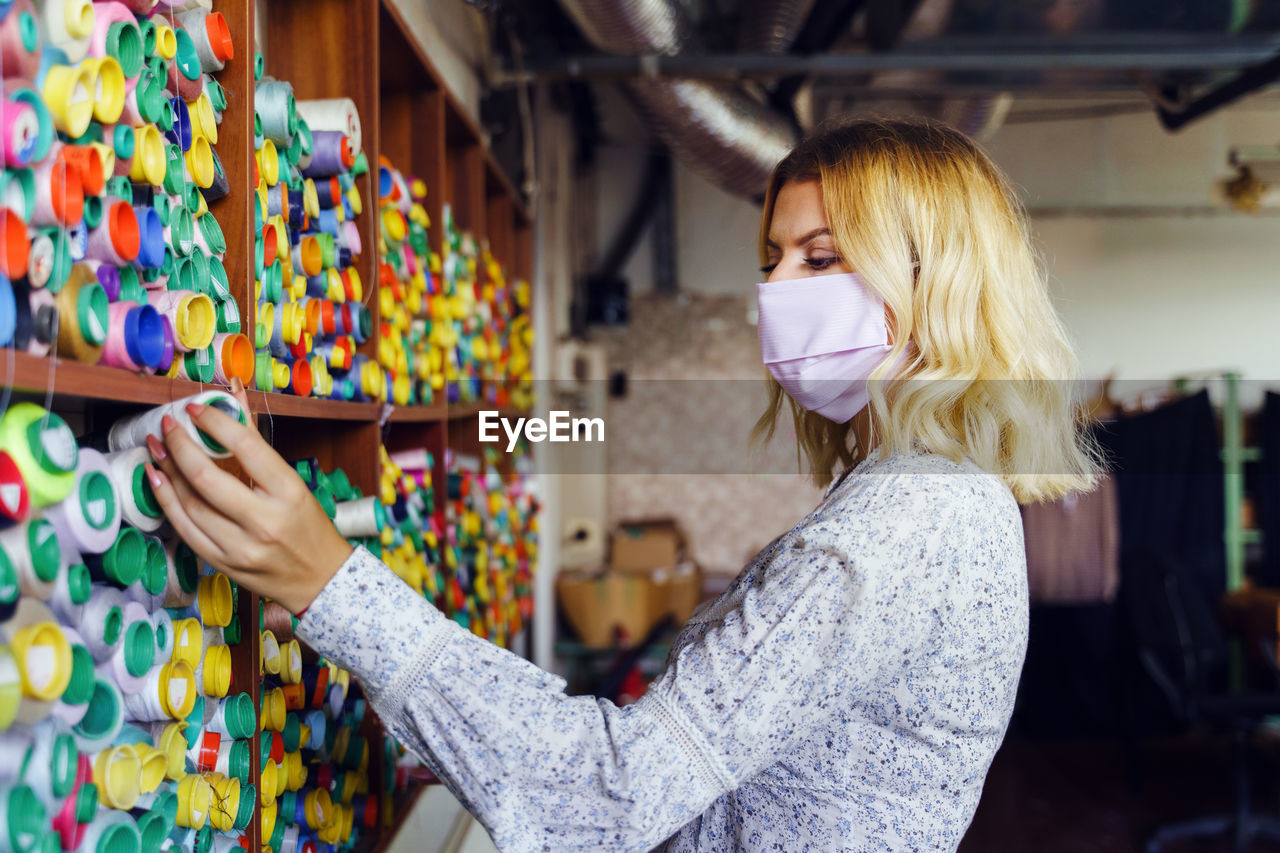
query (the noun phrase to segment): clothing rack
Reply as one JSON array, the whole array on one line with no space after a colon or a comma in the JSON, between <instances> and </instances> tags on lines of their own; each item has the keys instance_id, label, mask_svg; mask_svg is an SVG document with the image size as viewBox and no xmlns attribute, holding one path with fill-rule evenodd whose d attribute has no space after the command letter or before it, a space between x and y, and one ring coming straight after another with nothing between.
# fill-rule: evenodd
<instances>
[{"instance_id":1,"label":"clothing rack","mask_svg":"<svg viewBox=\"0 0 1280 853\"><path fill-rule=\"evenodd\" d=\"M1243 509L1245 494L1245 465L1261 459L1261 448L1245 445L1244 418L1240 397L1241 374L1236 371L1221 371L1212 373L1180 376L1173 380L1174 389L1181 394L1189 394L1193 385L1216 379L1223 380L1225 387L1221 410L1222 444L1220 455L1223 465L1224 487L1224 528L1223 537L1226 560L1226 591L1231 592L1244 587L1247 547L1262 542L1262 531L1244 527Z\"/></svg>"}]
</instances>

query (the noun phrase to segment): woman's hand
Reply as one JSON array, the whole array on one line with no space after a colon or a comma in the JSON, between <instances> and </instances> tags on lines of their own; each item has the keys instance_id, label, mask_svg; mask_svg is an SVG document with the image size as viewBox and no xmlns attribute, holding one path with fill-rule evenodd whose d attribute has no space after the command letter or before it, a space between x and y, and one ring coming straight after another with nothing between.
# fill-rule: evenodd
<instances>
[{"instance_id":1,"label":"woman's hand","mask_svg":"<svg viewBox=\"0 0 1280 853\"><path fill-rule=\"evenodd\" d=\"M212 407L193 405L187 409L194 423L232 453L253 482L252 488L216 465L170 417L163 422L164 442L148 435L147 443L155 465L148 464L147 470L153 492L177 534L202 558L237 582L273 599L294 613L306 609L352 551L294 469L273 450L253 427L246 427ZM247 400L241 390L239 399L248 412Z\"/></svg>"}]
</instances>

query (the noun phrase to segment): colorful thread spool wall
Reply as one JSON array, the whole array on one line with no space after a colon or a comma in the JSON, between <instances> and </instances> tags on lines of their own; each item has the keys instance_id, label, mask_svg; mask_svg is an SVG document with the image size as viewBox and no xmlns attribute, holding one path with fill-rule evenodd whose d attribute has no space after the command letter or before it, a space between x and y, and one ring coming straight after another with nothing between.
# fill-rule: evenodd
<instances>
[{"instance_id":1,"label":"colorful thread spool wall","mask_svg":"<svg viewBox=\"0 0 1280 853\"><path fill-rule=\"evenodd\" d=\"M363 202L355 178L368 172L368 162L361 148L359 117L351 100L296 101L291 83L262 76L255 85L256 242L253 255L256 283L256 379L258 390L358 401L386 399L382 376L375 363L356 350L372 333L372 317L364 301L363 286L355 262L364 247L355 218L362 213Z\"/></svg>"},{"instance_id":2,"label":"colorful thread spool wall","mask_svg":"<svg viewBox=\"0 0 1280 853\"><path fill-rule=\"evenodd\" d=\"M233 683L231 648L242 636L231 582L202 563L165 525L145 478L146 434L158 434L161 416L171 413L211 456L226 456L185 417L187 399L117 421L107 432L79 442L63 419L33 403L15 402L0 419L0 500L5 507L0 545L0 748L9 760L0 761L0 797L13 849L109 851L210 850L239 846L254 813L255 790L250 779L250 742L256 722L246 684ZM234 397L212 390L197 399L243 420L245 415Z\"/></svg>"},{"instance_id":3,"label":"colorful thread spool wall","mask_svg":"<svg viewBox=\"0 0 1280 853\"><path fill-rule=\"evenodd\" d=\"M451 206L443 207L444 248L442 257L430 249L428 233L431 223L425 207L429 187L420 179L402 174L384 157L379 162L380 335L377 357L387 374L391 400L398 405L433 402L447 386L449 403L487 402L501 407L530 408L532 404L531 360L532 340L528 282L521 278L509 284L504 266L470 234L457 230Z\"/></svg>"},{"instance_id":4,"label":"colorful thread spool wall","mask_svg":"<svg viewBox=\"0 0 1280 853\"><path fill-rule=\"evenodd\" d=\"M38 355L52 354L79 362L226 384L234 376L252 379L252 346L241 333L241 319L224 263L227 241L210 208L228 193L227 177L215 149L228 94L214 78L236 54L224 17L204 3L98 0L15 0L0 6L0 147L4 168L0 182L0 344Z\"/></svg>"},{"instance_id":5,"label":"colorful thread spool wall","mask_svg":"<svg viewBox=\"0 0 1280 853\"><path fill-rule=\"evenodd\" d=\"M496 396L502 375L477 369L466 399L477 404L452 406L445 385L443 344L432 367L430 335L455 329L450 304L433 302L442 293L445 204L458 231L473 235L478 290L458 315L476 321L462 329L469 334L503 311L519 317L515 285L487 310L476 304L485 298L483 247L489 245L512 283L533 272L532 220L526 205L485 145L483 134L417 47L395 8L378 0L120 0L131 18L120 14L115 2L0 0L0 358L6 386L0 395L0 422L19 401L40 401L67 418L86 450L108 450L107 433L123 411L136 413L238 376L252 388L246 396L263 432L287 458L318 457L326 470L340 467L378 502L387 525L378 536L364 540L425 594L444 589L449 572L443 568L446 449L474 434L475 408ZM59 541L53 592L43 599L19 585L17 599L6 584L9 547L0 542L0 643L8 602L16 612L44 601L64 639L77 631L83 643L67 642L78 668L53 703L87 707L78 725L93 734L112 718L94 713L123 665L126 681L144 658L126 655L122 662L94 658L101 650L58 608L68 606L112 612L100 602L114 591L127 597L120 611L121 633L120 645L144 648L141 619L128 620L128 604L143 605L150 619L200 629L198 659L185 661L191 682L169 652L169 682L201 685L187 718L131 722L121 714L140 768L138 801L128 810L106 807L96 799L101 786L114 798L133 763L117 751L102 786L95 783L96 761L72 755L78 777L54 814L40 798L44 780L32 771L50 754L68 755L65 740L44 735L51 722L32 724L20 720L0 728L0 742L14 757L38 746L42 760L0 778L0 808L16 849L82 843L94 820L128 816L137 832L138 847L151 850L157 837L170 849L270 849L275 824L265 828L262 791L264 766L274 767L275 803L307 789L326 788L332 804L350 795L351 831L340 835L367 847L404 804L400 793L408 777L402 749L384 737L371 713L353 729L370 753L364 774L343 765L351 745L299 746L309 777L298 792L281 783L285 737L294 729L270 730L264 755L262 696L281 688L301 741L307 712L323 710L297 704L288 632L275 634L279 657L259 630L242 630L241 642L229 643L233 671L225 698L219 675L220 650L210 665L206 643L217 647L218 633L130 597L110 548L98 555L76 544L74 563ZM308 103L348 96L369 123L353 146L375 163L382 154L422 180L407 179L410 200L422 208L406 213L408 244L424 270L418 305L383 295L380 263L390 248L381 240L383 223L360 215L349 190L386 202L357 158L338 192L345 198L336 239L349 239L348 222L367 245L346 274L338 253L322 275L332 284L332 269L343 284L340 303L336 290L286 294L279 235L285 235L291 267L301 267L305 238L334 234L318 198L326 177L311 177L315 199L298 192L291 147L276 150L292 215L296 195L306 217L279 230L276 248L282 300L260 305L258 282L267 277L267 256L257 244L275 202L282 217L285 193L259 200L261 150L254 114L275 104L254 85L266 76L295 84L295 110L307 130L341 130L350 139L346 104L317 119ZM118 551L138 556L139 580L154 583L161 553L180 590L197 593L214 576L175 546L132 472L114 472L125 534ZM276 305L305 299L303 331L310 333L311 395L259 393L259 350L271 351ZM46 494L39 477L23 505L10 505L13 478L24 479L0 452L0 528L10 532L19 560L50 546L40 521L47 503L33 504L31 493ZM405 489L384 504L381 440L391 449L429 448L438 494ZM281 851L329 849L306 816L282 821ZM221 629L223 642L233 640L240 620L261 612L259 597L226 584L233 620ZM0 653L0 720L7 695L22 707L37 700L24 694L16 655L11 667ZM169 756L183 750L181 779L166 778L146 793L156 764L147 747ZM253 730L248 738L205 727L199 703ZM324 672L334 685L346 679L303 647L301 688ZM198 777L213 787L203 828L179 815L178 802L202 804ZM30 632L37 657L62 661L51 632ZM94 838L131 853L134 833L110 826ZM241 786L231 830L222 831L231 783L205 777L220 773ZM291 351L271 366L272 391L283 363L292 386L298 355ZM383 351L384 327L400 331L405 358ZM124 91L118 119L104 120L95 111ZM351 723L358 691L347 684L341 718ZM311 309L311 300L333 302L333 334L327 333L325 308ZM450 344L451 356L470 377L465 362L475 354ZM43 817L25 806L24 785L45 809ZM58 125L89 116L84 131L72 133ZM137 228L137 254L132 251L129 211ZM134 75L135 29L143 59ZM196 346L208 334L211 303L214 340ZM329 400L315 390L332 380ZM27 570L50 574L47 560ZM38 672L32 690L48 691ZM98 47L94 26L106 22ZM239 765L248 745L249 771Z\"/></svg>"},{"instance_id":6,"label":"colorful thread spool wall","mask_svg":"<svg viewBox=\"0 0 1280 853\"><path fill-rule=\"evenodd\" d=\"M449 450L445 461L448 475L445 521L447 546L444 551L444 588L438 605L459 624L505 648L532 615L532 580L536 562L537 502L526 447L521 447L508 477L502 475L496 453L486 448L484 460Z\"/></svg>"},{"instance_id":7,"label":"colorful thread spool wall","mask_svg":"<svg viewBox=\"0 0 1280 853\"><path fill-rule=\"evenodd\" d=\"M318 659L293 636L298 621L277 603L265 601L260 618L262 660L260 717L262 766L260 786L263 843L275 850L303 849L309 842L319 851L330 845L347 848L359 839L361 831L375 828L391 805L390 799L380 806L378 797L370 793L370 740L364 727L366 704L359 688L345 671ZM341 469L326 473L315 458L297 461L294 467L341 533L354 543L378 549L391 532L380 496L363 496Z\"/></svg>"}]
</instances>

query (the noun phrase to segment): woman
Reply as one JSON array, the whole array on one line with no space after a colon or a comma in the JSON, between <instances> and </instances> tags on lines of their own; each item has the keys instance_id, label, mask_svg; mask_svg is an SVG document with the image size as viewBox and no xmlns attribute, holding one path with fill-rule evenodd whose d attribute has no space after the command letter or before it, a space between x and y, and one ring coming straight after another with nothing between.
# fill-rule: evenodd
<instances>
[{"instance_id":1,"label":"woman","mask_svg":"<svg viewBox=\"0 0 1280 853\"><path fill-rule=\"evenodd\" d=\"M1010 716L1026 644L1027 604L1024 551L1017 502L1051 498L1090 487L1096 467L1071 411L1067 382L1076 365L1031 254L1023 218L997 170L968 139L941 126L861 121L826 131L803 143L780 164L767 191L761 242L769 281L758 286L762 351L776 385L757 434L771 435L788 396L799 439L819 484L832 484L816 510L754 558L723 597L693 617L674 646L667 669L638 703L620 710L604 700L563 695L563 681L459 628L361 548L352 552L288 467L256 433L211 410L191 411L199 426L235 452L258 486L252 491L211 464L179 428L166 424L164 443L151 439L153 489L177 531L211 564L303 616L297 631L318 650L358 676L388 729L429 764L506 850L674 850L951 851L958 846Z\"/></svg>"}]
</instances>

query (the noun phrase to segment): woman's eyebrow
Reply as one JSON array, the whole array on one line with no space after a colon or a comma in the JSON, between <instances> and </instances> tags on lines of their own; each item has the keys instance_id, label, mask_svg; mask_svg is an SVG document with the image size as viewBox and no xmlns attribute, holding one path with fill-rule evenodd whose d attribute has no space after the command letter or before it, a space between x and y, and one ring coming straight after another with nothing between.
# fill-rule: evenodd
<instances>
[{"instance_id":1,"label":"woman's eyebrow","mask_svg":"<svg viewBox=\"0 0 1280 853\"><path fill-rule=\"evenodd\" d=\"M813 230L803 235L795 241L795 245L803 245L808 243L821 236L827 236L831 233L829 227L824 226ZM767 238L765 244L766 248L780 248L776 238L772 237Z\"/></svg>"}]
</instances>

